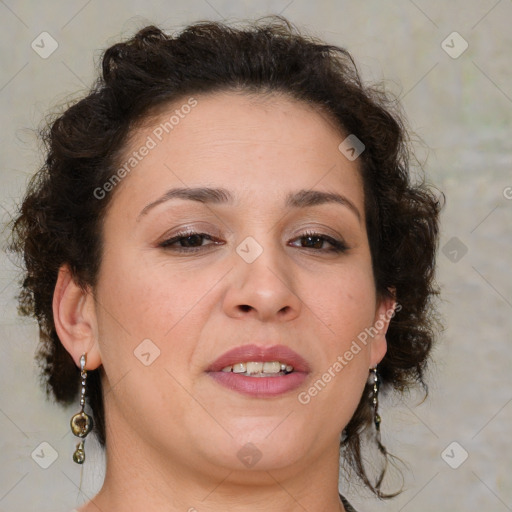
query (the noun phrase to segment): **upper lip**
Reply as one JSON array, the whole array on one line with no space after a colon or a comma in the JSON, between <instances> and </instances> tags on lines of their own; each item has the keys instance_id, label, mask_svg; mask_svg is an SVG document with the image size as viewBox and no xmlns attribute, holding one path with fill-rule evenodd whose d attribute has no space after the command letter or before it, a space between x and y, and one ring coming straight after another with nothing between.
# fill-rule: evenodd
<instances>
[{"instance_id":1,"label":"upper lip","mask_svg":"<svg viewBox=\"0 0 512 512\"><path fill-rule=\"evenodd\" d=\"M297 353L288 347L283 345L263 346L249 344L234 348L226 352L219 357L207 368L206 372L217 372L228 366L238 363L245 362L263 362L278 361L285 364L293 366L295 371L308 373L310 369L309 365L305 359Z\"/></svg>"}]
</instances>

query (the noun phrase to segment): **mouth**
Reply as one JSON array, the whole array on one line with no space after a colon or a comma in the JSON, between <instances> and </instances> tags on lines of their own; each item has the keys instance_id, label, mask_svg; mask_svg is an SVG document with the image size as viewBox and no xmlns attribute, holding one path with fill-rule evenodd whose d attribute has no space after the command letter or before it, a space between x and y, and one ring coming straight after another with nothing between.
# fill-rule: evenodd
<instances>
[{"instance_id":1,"label":"mouth","mask_svg":"<svg viewBox=\"0 0 512 512\"><path fill-rule=\"evenodd\" d=\"M310 372L310 367L304 358L286 346L280 345L265 347L254 345L244 345L228 351L213 362L206 371L217 383L226 388L242 394L260 398L277 396L292 391L302 384Z\"/></svg>"},{"instance_id":2,"label":"mouth","mask_svg":"<svg viewBox=\"0 0 512 512\"><path fill-rule=\"evenodd\" d=\"M224 367L221 371L226 373L230 372L241 375L252 377L275 377L289 374L294 371L294 366L278 361L250 361L248 362L242 362Z\"/></svg>"}]
</instances>

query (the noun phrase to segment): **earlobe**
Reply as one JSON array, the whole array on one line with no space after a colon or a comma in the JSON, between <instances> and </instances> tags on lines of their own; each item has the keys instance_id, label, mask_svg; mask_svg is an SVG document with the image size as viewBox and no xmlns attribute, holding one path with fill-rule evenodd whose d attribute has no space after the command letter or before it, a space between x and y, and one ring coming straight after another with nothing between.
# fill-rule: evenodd
<instances>
[{"instance_id":1,"label":"earlobe","mask_svg":"<svg viewBox=\"0 0 512 512\"><path fill-rule=\"evenodd\" d=\"M59 338L64 347L70 354L78 367L80 366L80 358L82 354L87 353L87 370L94 370L101 364L101 359L97 339L97 325L94 304L94 298L90 290L82 288L74 280L69 266L65 263L59 270L53 297L53 312L55 327Z\"/></svg>"},{"instance_id":2,"label":"earlobe","mask_svg":"<svg viewBox=\"0 0 512 512\"><path fill-rule=\"evenodd\" d=\"M371 367L375 367L385 356L387 349L387 344L386 335L391 319L394 315L397 305L394 290L390 290L393 296L385 296L381 298L378 304L374 321L374 326L376 333L372 341L370 359Z\"/></svg>"}]
</instances>

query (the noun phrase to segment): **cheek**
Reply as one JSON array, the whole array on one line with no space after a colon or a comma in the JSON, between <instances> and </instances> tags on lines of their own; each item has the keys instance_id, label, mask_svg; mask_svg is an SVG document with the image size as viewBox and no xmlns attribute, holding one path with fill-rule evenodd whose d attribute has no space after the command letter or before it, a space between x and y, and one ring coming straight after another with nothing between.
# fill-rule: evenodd
<instances>
[{"instance_id":1,"label":"cheek","mask_svg":"<svg viewBox=\"0 0 512 512\"><path fill-rule=\"evenodd\" d=\"M310 387L301 396L302 403L314 402L315 413L327 420L332 413L337 417L336 425L346 424L357 406L366 382L370 365L370 344L360 341L361 334L371 327L374 322L376 297L373 276L366 266L352 266L336 274L323 279L316 279L316 287L311 281L309 289L317 292L310 294L311 309L318 320L317 341L322 349L317 351L319 363Z\"/></svg>"},{"instance_id":2,"label":"cheek","mask_svg":"<svg viewBox=\"0 0 512 512\"><path fill-rule=\"evenodd\" d=\"M307 303L314 311L319 319L335 336L339 343L345 342L358 334L372 323L375 313L376 294L372 274L363 266L349 266L322 278L311 278L303 293ZM312 290L306 294L307 289Z\"/></svg>"},{"instance_id":3,"label":"cheek","mask_svg":"<svg viewBox=\"0 0 512 512\"><path fill-rule=\"evenodd\" d=\"M191 309L205 287L201 280L186 278L182 272L177 272L168 265L145 262L144 255L137 254L137 258L120 255L113 255L106 257L102 263L101 287L98 291L104 302L112 313L111 321L116 321L118 328L123 327L135 338L154 336L160 338L176 324Z\"/></svg>"},{"instance_id":4,"label":"cheek","mask_svg":"<svg viewBox=\"0 0 512 512\"><path fill-rule=\"evenodd\" d=\"M139 253L137 258L112 253L103 260L98 292L98 308L100 351L107 375L114 381L130 370L146 369L137 357L138 353L156 352L158 357L150 368L167 367L174 373L188 377L187 370L191 364L202 329L220 298L207 292L219 281L218 272L211 270L191 273L177 270L166 263L147 262Z\"/></svg>"},{"instance_id":5,"label":"cheek","mask_svg":"<svg viewBox=\"0 0 512 512\"><path fill-rule=\"evenodd\" d=\"M318 365L309 385L298 395L298 399L303 408L303 413L322 424L324 429L334 436L348 423L359 403L367 380L370 363L370 352L369 345L359 341L358 336L372 325L375 312L375 294L372 280L352 273L335 286L333 280L325 283L325 289L318 293L316 297L317 302L314 307L315 316L321 319L316 340L320 349L315 351L318 358Z\"/></svg>"}]
</instances>

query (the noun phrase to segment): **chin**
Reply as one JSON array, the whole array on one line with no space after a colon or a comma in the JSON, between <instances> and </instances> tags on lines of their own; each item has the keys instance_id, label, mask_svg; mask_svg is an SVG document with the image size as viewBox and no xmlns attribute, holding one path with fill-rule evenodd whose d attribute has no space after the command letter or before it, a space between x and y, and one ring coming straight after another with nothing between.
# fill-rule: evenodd
<instances>
[{"instance_id":1,"label":"chin","mask_svg":"<svg viewBox=\"0 0 512 512\"><path fill-rule=\"evenodd\" d=\"M235 431L230 430L233 434L233 438L217 443L210 443L209 450L214 462L231 470L267 471L281 469L292 465L306 455L308 446L304 439L295 434L302 429L291 429L282 425L278 426L285 416L278 421L274 420L254 425L254 419L244 418L245 428Z\"/></svg>"}]
</instances>

